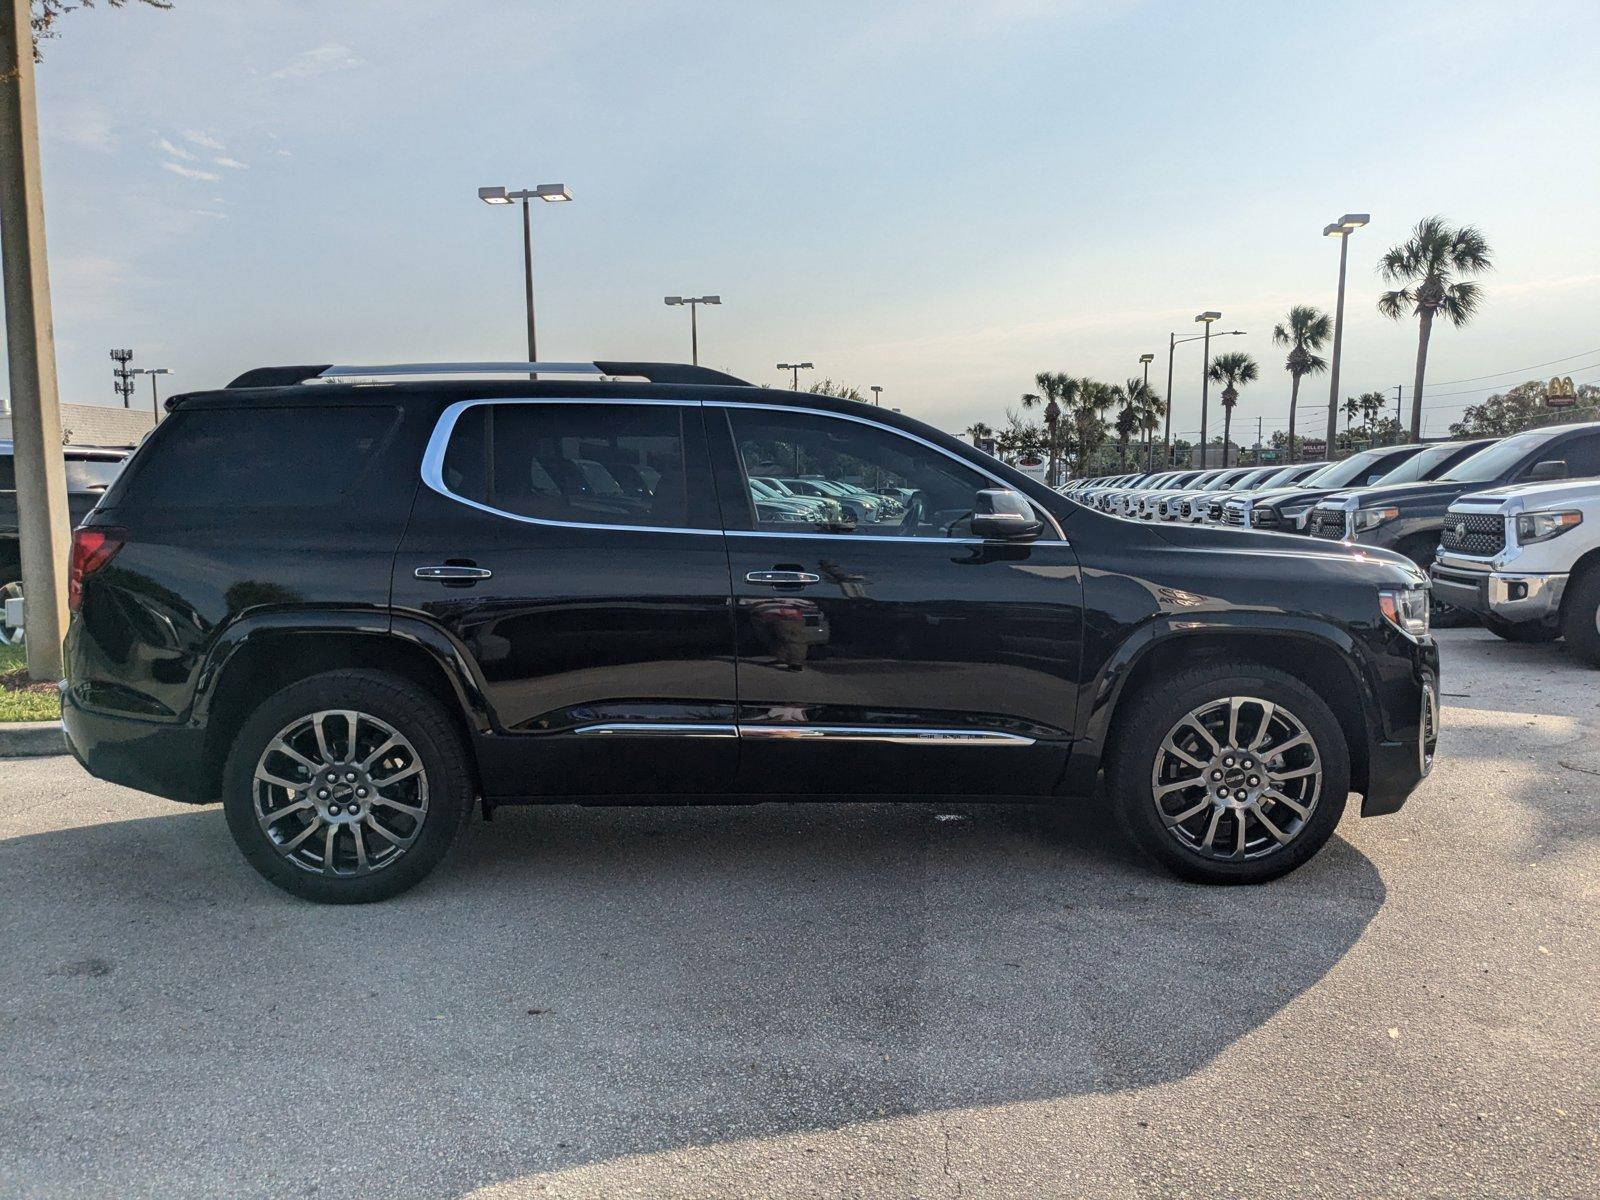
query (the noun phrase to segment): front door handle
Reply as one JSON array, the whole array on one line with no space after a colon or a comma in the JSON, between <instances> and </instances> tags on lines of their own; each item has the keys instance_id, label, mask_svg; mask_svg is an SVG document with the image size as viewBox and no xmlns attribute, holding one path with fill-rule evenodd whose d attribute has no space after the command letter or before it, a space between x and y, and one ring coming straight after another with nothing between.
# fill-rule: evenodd
<instances>
[{"instance_id":1,"label":"front door handle","mask_svg":"<svg viewBox=\"0 0 1600 1200\"><path fill-rule=\"evenodd\" d=\"M761 584L771 586L802 586L821 582L821 577L815 573L793 570L765 570L748 572L745 577L746 581L753 584Z\"/></svg>"},{"instance_id":2,"label":"front door handle","mask_svg":"<svg viewBox=\"0 0 1600 1200\"><path fill-rule=\"evenodd\" d=\"M417 579L437 581L446 583L453 582L485 580L492 577L492 571L483 567L450 564L417 567L413 573Z\"/></svg>"}]
</instances>

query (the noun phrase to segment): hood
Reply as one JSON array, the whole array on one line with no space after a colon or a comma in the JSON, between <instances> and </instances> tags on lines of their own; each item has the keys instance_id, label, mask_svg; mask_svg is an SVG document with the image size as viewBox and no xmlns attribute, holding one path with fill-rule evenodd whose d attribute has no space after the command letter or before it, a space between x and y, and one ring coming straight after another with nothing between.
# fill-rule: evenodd
<instances>
[{"instance_id":1,"label":"hood","mask_svg":"<svg viewBox=\"0 0 1600 1200\"><path fill-rule=\"evenodd\" d=\"M1358 489L1341 489L1340 496L1347 499L1355 499L1357 508L1375 507L1392 505L1403 508L1407 503L1448 503L1466 492L1483 486L1442 480L1397 484L1386 487L1381 483Z\"/></svg>"},{"instance_id":2,"label":"hood","mask_svg":"<svg viewBox=\"0 0 1600 1200\"><path fill-rule=\"evenodd\" d=\"M1286 505L1297 505L1301 503L1313 503L1340 490L1332 488L1311 488L1290 487L1245 494L1254 508L1281 508Z\"/></svg>"},{"instance_id":3,"label":"hood","mask_svg":"<svg viewBox=\"0 0 1600 1200\"><path fill-rule=\"evenodd\" d=\"M1516 500L1518 510L1547 507L1566 503L1579 504L1600 500L1600 478L1513 485L1476 492L1464 493L1459 499L1476 504L1497 504Z\"/></svg>"},{"instance_id":4,"label":"hood","mask_svg":"<svg viewBox=\"0 0 1600 1200\"><path fill-rule=\"evenodd\" d=\"M1282 556L1287 559L1344 560L1354 567L1365 563L1372 571L1374 582L1413 585L1425 581L1425 575L1411 560L1396 552L1377 548L1303 537L1292 534L1250 531L1229 527L1181 524L1163 524L1147 526L1166 542L1186 549L1215 550L1226 553L1258 553Z\"/></svg>"}]
</instances>

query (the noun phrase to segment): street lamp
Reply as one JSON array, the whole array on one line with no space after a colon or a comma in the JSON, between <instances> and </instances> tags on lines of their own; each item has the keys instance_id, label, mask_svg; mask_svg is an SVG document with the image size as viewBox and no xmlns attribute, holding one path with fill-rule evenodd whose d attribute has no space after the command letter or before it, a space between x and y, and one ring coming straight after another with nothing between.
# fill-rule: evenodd
<instances>
[{"instance_id":1,"label":"street lamp","mask_svg":"<svg viewBox=\"0 0 1600 1200\"><path fill-rule=\"evenodd\" d=\"M1207 334L1179 338L1175 332L1169 333L1169 355L1168 388L1166 400L1165 429L1164 438L1165 454L1170 466L1172 457L1172 448L1171 427L1173 402L1172 394L1173 384L1174 351L1176 345L1205 339L1209 336L1210 328L1208 323ZM1232 336L1243 335L1245 331L1235 330L1220 332L1216 336Z\"/></svg>"},{"instance_id":2,"label":"street lamp","mask_svg":"<svg viewBox=\"0 0 1600 1200\"><path fill-rule=\"evenodd\" d=\"M1140 355L1139 361L1143 366L1143 380L1146 394L1148 395L1148 376L1150 363L1154 361L1155 356L1152 352ZM1145 431L1147 446L1147 471L1153 470L1153 441L1152 432L1148 427Z\"/></svg>"},{"instance_id":3,"label":"street lamp","mask_svg":"<svg viewBox=\"0 0 1600 1200\"><path fill-rule=\"evenodd\" d=\"M570 202L573 197L568 186L564 184L540 184L535 189L510 191L503 187L479 187L478 198L489 205L508 205L520 199L522 205L525 283L528 347L528 361L537 362L534 300L531 249L531 223L529 211L529 201L536 198L548 203Z\"/></svg>"},{"instance_id":4,"label":"street lamp","mask_svg":"<svg viewBox=\"0 0 1600 1200\"><path fill-rule=\"evenodd\" d=\"M691 328L692 362L698 365L697 307L702 304L721 305L720 295L708 295L699 297L666 296L663 302L669 306L688 306L691 310Z\"/></svg>"},{"instance_id":5,"label":"street lamp","mask_svg":"<svg viewBox=\"0 0 1600 1200\"><path fill-rule=\"evenodd\" d=\"M870 385L869 390L873 392L874 396L874 406L881 406L881 393L884 389L879 385Z\"/></svg>"},{"instance_id":6,"label":"street lamp","mask_svg":"<svg viewBox=\"0 0 1600 1200\"><path fill-rule=\"evenodd\" d=\"M798 391L798 372L802 369L814 369L814 364L810 362L801 362L797 363L782 363L776 364L776 369L783 370L790 370L792 374L792 390Z\"/></svg>"},{"instance_id":7,"label":"street lamp","mask_svg":"<svg viewBox=\"0 0 1600 1200\"><path fill-rule=\"evenodd\" d=\"M1209 349L1210 327L1213 322L1221 318L1220 312L1206 311L1197 315L1194 321L1205 324L1205 332L1203 338L1205 343L1202 379L1202 403L1200 437L1200 446L1202 455L1206 454L1207 448L1209 373L1210 358ZM1226 456L1226 446L1223 455Z\"/></svg>"},{"instance_id":8,"label":"street lamp","mask_svg":"<svg viewBox=\"0 0 1600 1200\"><path fill-rule=\"evenodd\" d=\"M1337 221L1326 226L1323 232L1327 237L1338 236L1341 244L1334 330L1330 375L1330 397L1327 422L1327 450L1331 457L1335 446L1337 417L1339 406L1339 382L1348 244L1348 234L1370 222L1370 214L1345 214Z\"/></svg>"},{"instance_id":9,"label":"street lamp","mask_svg":"<svg viewBox=\"0 0 1600 1200\"><path fill-rule=\"evenodd\" d=\"M156 375L169 375L173 372L168 368L135 368L130 373L134 375L146 375L150 377L152 390L152 410L154 422L158 423L160 419Z\"/></svg>"}]
</instances>

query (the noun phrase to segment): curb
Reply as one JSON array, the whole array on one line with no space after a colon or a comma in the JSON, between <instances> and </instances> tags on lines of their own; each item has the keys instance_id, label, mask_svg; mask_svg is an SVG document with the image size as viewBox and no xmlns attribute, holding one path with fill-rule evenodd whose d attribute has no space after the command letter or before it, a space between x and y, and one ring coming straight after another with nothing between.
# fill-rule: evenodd
<instances>
[{"instance_id":1,"label":"curb","mask_svg":"<svg viewBox=\"0 0 1600 1200\"><path fill-rule=\"evenodd\" d=\"M67 754L65 737L61 722L31 722L0 723L0 758L13 757L30 757Z\"/></svg>"}]
</instances>

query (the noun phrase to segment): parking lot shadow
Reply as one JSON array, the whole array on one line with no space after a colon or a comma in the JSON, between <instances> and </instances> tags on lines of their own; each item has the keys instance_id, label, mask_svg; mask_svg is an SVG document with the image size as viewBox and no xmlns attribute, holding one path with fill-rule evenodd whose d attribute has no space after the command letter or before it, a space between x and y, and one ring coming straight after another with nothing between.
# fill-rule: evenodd
<instances>
[{"instance_id":1,"label":"parking lot shadow","mask_svg":"<svg viewBox=\"0 0 1600 1200\"><path fill-rule=\"evenodd\" d=\"M16 837L0 844L0 971L9 1065L0 1093L0 1156L22 1181L78 1164L130 1195L298 1193L313 1178L321 1196L369 1194L373 1180L405 1181L416 1194L459 1195L500 1181L674 1147L837 1126L887 1116L1144 1086L1185 1077L1264 1024L1341 960L1386 897L1374 865L1340 838L1295 876L1261 888L1211 889L1177 882L1128 855L1091 804L1060 813L1024 805L826 805L731 808L508 809L471 829L453 858L428 883L392 903L358 908L317 907L279 894L241 864L215 808ZM197 1155L196 1138L222 1143Z\"/></svg>"}]
</instances>

